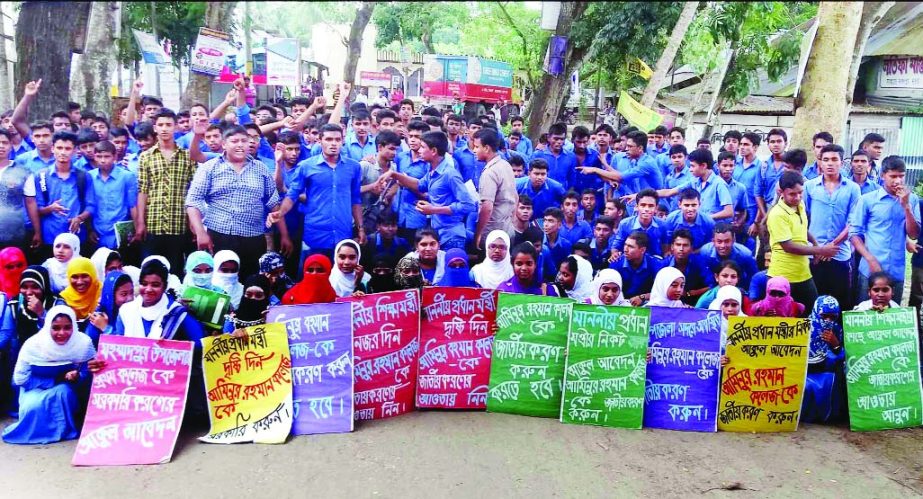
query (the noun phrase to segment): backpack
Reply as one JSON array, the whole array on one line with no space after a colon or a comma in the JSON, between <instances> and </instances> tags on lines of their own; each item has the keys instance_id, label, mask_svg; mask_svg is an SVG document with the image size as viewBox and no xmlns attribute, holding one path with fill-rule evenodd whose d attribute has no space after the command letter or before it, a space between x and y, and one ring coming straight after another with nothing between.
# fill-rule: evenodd
<instances>
[{"instance_id":1,"label":"backpack","mask_svg":"<svg viewBox=\"0 0 923 499\"><path fill-rule=\"evenodd\" d=\"M86 172L79 168L75 168L73 172L76 174L76 180L79 204L79 212L81 213L85 210ZM48 192L47 180L46 175L48 170L42 169L39 175L39 185L45 205L47 206L51 200Z\"/></svg>"}]
</instances>

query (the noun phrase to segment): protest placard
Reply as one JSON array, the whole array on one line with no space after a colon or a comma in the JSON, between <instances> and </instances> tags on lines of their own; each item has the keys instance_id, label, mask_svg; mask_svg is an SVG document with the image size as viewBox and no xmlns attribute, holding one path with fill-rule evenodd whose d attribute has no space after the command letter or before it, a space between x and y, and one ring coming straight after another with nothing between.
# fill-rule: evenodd
<instances>
[{"instance_id":1,"label":"protest placard","mask_svg":"<svg viewBox=\"0 0 923 499\"><path fill-rule=\"evenodd\" d=\"M425 287L422 293L422 315L420 335L422 349L419 359L419 371L416 398L417 408L485 409L490 370L490 360L493 337L491 328L496 316L496 292L491 290L456 287Z\"/></svg>"},{"instance_id":2,"label":"protest placard","mask_svg":"<svg viewBox=\"0 0 923 499\"><path fill-rule=\"evenodd\" d=\"M329 303L273 307L269 311L266 321L285 325L288 336L292 367L294 423L292 429L293 435L306 434L348 432L353 430L353 368L351 305L346 303Z\"/></svg>"},{"instance_id":3,"label":"protest placard","mask_svg":"<svg viewBox=\"0 0 923 499\"><path fill-rule=\"evenodd\" d=\"M846 355L846 376L850 426L853 431L867 431L911 427L923 424L923 397L920 379L920 361L916 312L915 308L897 308L883 311L847 312L843 314L844 340Z\"/></svg>"},{"instance_id":4,"label":"protest placard","mask_svg":"<svg viewBox=\"0 0 923 499\"><path fill-rule=\"evenodd\" d=\"M567 345L567 355L564 376L563 402L561 406L560 419L564 423L584 424L641 429L644 402L646 355L651 310L646 308L616 307L581 304L574 304Z\"/></svg>"},{"instance_id":5,"label":"protest placard","mask_svg":"<svg viewBox=\"0 0 923 499\"><path fill-rule=\"evenodd\" d=\"M291 431L293 419L292 399L291 362L285 325L276 323L245 328L246 337L237 337L226 334L203 338L204 371L211 424L210 433L199 440L209 443L283 443Z\"/></svg>"},{"instance_id":6,"label":"protest placard","mask_svg":"<svg viewBox=\"0 0 923 499\"><path fill-rule=\"evenodd\" d=\"M416 289L366 295L361 297L337 298L338 302L352 302L354 368L355 380L354 389L355 419L360 420L380 419L400 415L413 410L417 371L417 355L419 348L420 308L420 296Z\"/></svg>"},{"instance_id":7,"label":"protest placard","mask_svg":"<svg viewBox=\"0 0 923 499\"><path fill-rule=\"evenodd\" d=\"M88 409L79 441L71 464L81 466L156 464L170 462L183 419L193 356L193 342L101 335L97 358L105 362L105 367L93 376Z\"/></svg>"},{"instance_id":8,"label":"protest placard","mask_svg":"<svg viewBox=\"0 0 923 499\"><path fill-rule=\"evenodd\" d=\"M498 330L494 341L486 406L489 411L544 417L559 417L565 362L565 350L573 303L570 299L521 294L499 293L496 319Z\"/></svg>"},{"instance_id":9,"label":"protest placard","mask_svg":"<svg viewBox=\"0 0 923 499\"><path fill-rule=\"evenodd\" d=\"M222 330L224 325L225 316L228 312L230 305L230 297L226 294L208 289L200 288L196 286L185 286L183 292L182 298L188 302L187 308L192 314L197 319L205 326L212 329Z\"/></svg>"},{"instance_id":10,"label":"protest placard","mask_svg":"<svg viewBox=\"0 0 923 499\"><path fill-rule=\"evenodd\" d=\"M806 319L763 317L749 317L731 316L729 320L726 350L729 362L723 369L719 404L718 429L724 431L768 432L795 431L798 426L807 370L808 344L810 337L810 322Z\"/></svg>"},{"instance_id":11,"label":"protest placard","mask_svg":"<svg viewBox=\"0 0 923 499\"><path fill-rule=\"evenodd\" d=\"M653 307L651 311L650 340L650 362L647 367L647 377L645 393L644 427L678 430L713 432L717 430L717 416L720 370L721 312L697 309Z\"/></svg>"}]
</instances>

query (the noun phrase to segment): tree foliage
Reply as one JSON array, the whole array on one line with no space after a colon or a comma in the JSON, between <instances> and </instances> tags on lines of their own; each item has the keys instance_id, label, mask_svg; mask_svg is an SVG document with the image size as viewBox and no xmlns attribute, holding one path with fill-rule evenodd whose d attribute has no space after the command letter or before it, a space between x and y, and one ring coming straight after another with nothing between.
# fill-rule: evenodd
<instances>
[{"instance_id":1,"label":"tree foliage","mask_svg":"<svg viewBox=\"0 0 923 499\"><path fill-rule=\"evenodd\" d=\"M814 16L818 5L807 2L710 2L690 28L681 51L684 62L689 63L697 71L703 74L714 70L725 60L726 50L731 50L734 55L722 85L721 96L725 101L732 103L746 97L757 84L758 71L763 70L772 81L778 81L798 59L803 32L796 27Z\"/></svg>"},{"instance_id":2,"label":"tree foliage","mask_svg":"<svg viewBox=\"0 0 923 499\"><path fill-rule=\"evenodd\" d=\"M286 38L296 38L300 41L302 46L310 46L313 29L316 24L346 24L352 21L360 2L347 1L343 2L262 2L251 7L251 17L254 28L273 33Z\"/></svg>"},{"instance_id":3,"label":"tree foliage","mask_svg":"<svg viewBox=\"0 0 923 499\"><path fill-rule=\"evenodd\" d=\"M377 29L376 46L383 47L396 42L401 45L412 43L419 43L426 53L435 53L434 38L438 32L443 40L445 36L451 37L451 31L457 30L470 16L469 6L464 3L440 2L390 2L378 4L372 19Z\"/></svg>"},{"instance_id":4,"label":"tree foliage","mask_svg":"<svg viewBox=\"0 0 923 499\"><path fill-rule=\"evenodd\" d=\"M205 25L206 2L124 2L122 10L122 30L118 45L118 59L121 64L130 65L142 60L141 53L131 29L152 33L151 12L152 4L155 9L154 14L157 26L159 42L170 40L170 54L175 64L188 63L192 48L194 47L199 28Z\"/></svg>"}]
</instances>

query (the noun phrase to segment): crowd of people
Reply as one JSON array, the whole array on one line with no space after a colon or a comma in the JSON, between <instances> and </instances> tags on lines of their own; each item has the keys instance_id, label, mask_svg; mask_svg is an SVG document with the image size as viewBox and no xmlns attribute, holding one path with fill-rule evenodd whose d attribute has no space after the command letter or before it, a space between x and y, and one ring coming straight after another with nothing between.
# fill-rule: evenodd
<instances>
[{"instance_id":1,"label":"crowd of people","mask_svg":"<svg viewBox=\"0 0 923 499\"><path fill-rule=\"evenodd\" d=\"M46 119L28 122L30 104L40 98L41 80L27 83L22 100L0 120L0 301L0 405L19 418L2 432L7 443L41 443L76 437L87 380L105 364L94 358L94 346L104 334L198 341L210 334L242 334L243 328L263 323L269 306L330 302L340 297L432 286L471 286L508 292L565 297L592 304L699 308L721 311L722 316L810 317L813 328L804 422L844 418L842 311L896 308L903 292L906 249L915 253L911 304L918 305L923 294L923 260L914 241L920 233L920 201L904 183L906 167L898 156L882 157L884 138L872 133L849 155L826 131L814 135L812 152L789 148L786 131L772 128L765 136L771 156L757 158L762 135L728 131L716 158L707 139L688 149L683 127L648 129L551 125L534 144L526 134L522 117L513 117L505 134L492 116L464 116L404 99L389 107L363 99L349 104L350 84L339 85L330 112L325 97L293 98L291 108L248 105L242 80L215 109L198 103L176 113L135 83L127 107L110 119L71 103ZM189 286L226 293L232 303L222 329L212 331L190 313L182 296ZM188 417L206 415L201 369L193 368Z\"/></svg>"}]
</instances>

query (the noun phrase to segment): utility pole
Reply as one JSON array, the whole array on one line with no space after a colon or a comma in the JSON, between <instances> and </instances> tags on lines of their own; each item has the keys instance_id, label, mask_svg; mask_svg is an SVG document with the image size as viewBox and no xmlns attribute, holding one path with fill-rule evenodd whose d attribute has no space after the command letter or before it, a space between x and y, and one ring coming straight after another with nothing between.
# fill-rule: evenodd
<instances>
[{"instance_id":1,"label":"utility pole","mask_svg":"<svg viewBox=\"0 0 923 499\"><path fill-rule=\"evenodd\" d=\"M150 11L151 19L151 23L153 35L154 39L159 43L156 19L156 2L152 1L150 3L151 13ZM153 65L155 74L155 83L154 88L156 96L159 98L161 94L160 83L160 69L159 65Z\"/></svg>"},{"instance_id":2,"label":"utility pole","mask_svg":"<svg viewBox=\"0 0 923 499\"><path fill-rule=\"evenodd\" d=\"M6 35L4 27L6 14L0 6L0 107L7 109L11 108L14 101L12 93L12 87L10 81L10 75L8 70L9 66L6 50Z\"/></svg>"},{"instance_id":3,"label":"utility pole","mask_svg":"<svg viewBox=\"0 0 923 499\"><path fill-rule=\"evenodd\" d=\"M243 22L244 28L245 54L245 74L248 76L252 76L253 67L252 66L251 26L250 5L250 1L244 1L244 18Z\"/></svg>"}]
</instances>

